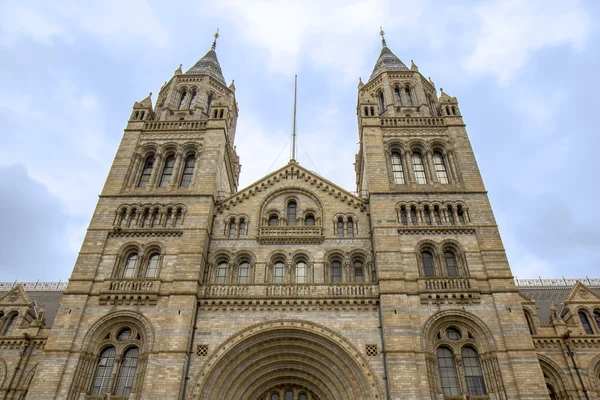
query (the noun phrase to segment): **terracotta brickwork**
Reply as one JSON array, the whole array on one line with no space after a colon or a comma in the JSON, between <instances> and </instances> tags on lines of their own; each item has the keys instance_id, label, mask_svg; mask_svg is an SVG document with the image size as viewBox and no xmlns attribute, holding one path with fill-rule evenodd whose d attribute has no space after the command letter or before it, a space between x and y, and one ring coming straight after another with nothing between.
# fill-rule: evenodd
<instances>
[{"instance_id":1,"label":"terracotta brickwork","mask_svg":"<svg viewBox=\"0 0 600 400\"><path fill-rule=\"evenodd\" d=\"M0 392L4 399L68 400L101 399L287 400L290 395L294 400L511 399L587 399L600 396L600 296L587 285L575 284L561 306L550 305L546 322L536 302L516 287L457 101L422 76L414 62L408 67L384 44L369 82L359 84L357 107L359 145L355 166L358 194L353 194L291 160L287 165L238 191L240 164L234 145L238 111L233 82L227 86L214 47L185 74L180 66L153 103L150 97L136 102L51 329L44 326L44 316L19 285L0 299L3 322L18 307L18 327L0 340Z\"/></svg>"}]
</instances>

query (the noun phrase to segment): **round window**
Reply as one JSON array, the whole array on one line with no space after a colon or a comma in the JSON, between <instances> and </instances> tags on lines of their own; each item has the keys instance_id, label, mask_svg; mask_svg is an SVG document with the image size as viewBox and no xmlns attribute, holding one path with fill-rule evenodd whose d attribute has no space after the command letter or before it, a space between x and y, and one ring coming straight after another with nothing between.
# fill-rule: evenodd
<instances>
[{"instance_id":1,"label":"round window","mask_svg":"<svg viewBox=\"0 0 600 400\"><path fill-rule=\"evenodd\" d=\"M119 332L117 338L120 341L125 341L130 339L132 334L132 333L131 329L127 328L125 328L120 331Z\"/></svg>"},{"instance_id":2,"label":"round window","mask_svg":"<svg viewBox=\"0 0 600 400\"><path fill-rule=\"evenodd\" d=\"M458 341L456 340L460 340L462 336L459 330L455 328L448 328L446 331L446 335L448 339Z\"/></svg>"}]
</instances>

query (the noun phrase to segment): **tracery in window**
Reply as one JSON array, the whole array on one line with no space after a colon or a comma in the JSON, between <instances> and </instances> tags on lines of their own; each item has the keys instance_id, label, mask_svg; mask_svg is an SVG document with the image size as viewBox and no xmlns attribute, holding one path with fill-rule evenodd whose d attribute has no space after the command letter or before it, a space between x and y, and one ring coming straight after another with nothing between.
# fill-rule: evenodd
<instances>
[{"instance_id":1,"label":"tracery in window","mask_svg":"<svg viewBox=\"0 0 600 400\"><path fill-rule=\"evenodd\" d=\"M423 272L426 277L430 277L435 276L435 272L434 261L432 253L429 251L423 251L421 255L422 257Z\"/></svg>"},{"instance_id":2,"label":"tracery in window","mask_svg":"<svg viewBox=\"0 0 600 400\"><path fill-rule=\"evenodd\" d=\"M226 262L220 262L217 267L216 279L216 283L223 284L227 283L227 279L228 265Z\"/></svg>"},{"instance_id":3,"label":"tracery in window","mask_svg":"<svg viewBox=\"0 0 600 400\"><path fill-rule=\"evenodd\" d=\"M446 329L446 334L447 338L451 340L456 341L460 340L462 337L461 331L455 328L451 327Z\"/></svg>"},{"instance_id":4,"label":"tracery in window","mask_svg":"<svg viewBox=\"0 0 600 400\"><path fill-rule=\"evenodd\" d=\"M196 159L195 154L191 154L186 157L184 167L183 173L180 185L182 187L187 187L191 184L193 176L195 165Z\"/></svg>"},{"instance_id":5,"label":"tracery in window","mask_svg":"<svg viewBox=\"0 0 600 400\"><path fill-rule=\"evenodd\" d=\"M353 237L354 235L354 226L353 219L350 217L348 217L347 222L347 236L349 237Z\"/></svg>"},{"instance_id":6,"label":"tracery in window","mask_svg":"<svg viewBox=\"0 0 600 400\"><path fill-rule=\"evenodd\" d=\"M131 329L127 328L124 328L120 330L117 336L117 340L120 341L126 341L130 339L132 335L132 333Z\"/></svg>"},{"instance_id":7,"label":"tracery in window","mask_svg":"<svg viewBox=\"0 0 600 400\"><path fill-rule=\"evenodd\" d=\"M167 187L171 179L175 162L175 156L173 155L169 155L165 160L162 176L161 175L160 187Z\"/></svg>"},{"instance_id":8,"label":"tracery in window","mask_svg":"<svg viewBox=\"0 0 600 400\"><path fill-rule=\"evenodd\" d=\"M115 396L121 396L128 397L132 389L138 364L139 352L138 347L134 347L127 350L124 355L122 360L116 382L115 391Z\"/></svg>"},{"instance_id":9,"label":"tracery in window","mask_svg":"<svg viewBox=\"0 0 600 400\"><path fill-rule=\"evenodd\" d=\"M426 184L427 182L426 176L425 174L425 170L421 154L418 152L413 152L412 155L412 159L414 172L415 174L415 178L418 184Z\"/></svg>"},{"instance_id":10,"label":"tracery in window","mask_svg":"<svg viewBox=\"0 0 600 400\"><path fill-rule=\"evenodd\" d=\"M144 166L138 183L138 187L143 187L147 185L150 179L152 172L155 159L155 155L149 155L146 159L144 163Z\"/></svg>"},{"instance_id":11,"label":"tracery in window","mask_svg":"<svg viewBox=\"0 0 600 400\"><path fill-rule=\"evenodd\" d=\"M579 311L578 314L581 321L583 327L587 335L588 334L594 334L593 330L586 313L582 311Z\"/></svg>"},{"instance_id":12,"label":"tracery in window","mask_svg":"<svg viewBox=\"0 0 600 400\"><path fill-rule=\"evenodd\" d=\"M458 376L456 368L456 365L452 351L445 347L440 347L437 351L437 357L440 381L444 396L461 396Z\"/></svg>"},{"instance_id":13,"label":"tracery in window","mask_svg":"<svg viewBox=\"0 0 600 400\"><path fill-rule=\"evenodd\" d=\"M331 263L331 282L334 283L341 283L342 281L342 263L338 260L333 260Z\"/></svg>"},{"instance_id":14,"label":"tracery in window","mask_svg":"<svg viewBox=\"0 0 600 400\"><path fill-rule=\"evenodd\" d=\"M449 182L445 164L444 162L443 155L439 152L433 152L433 157L434 165L436 173L438 180L441 184L448 184Z\"/></svg>"},{"instance_id":15,"label":"tracery in window","mask_svg":"<svg viewBox=\"0 0 600 400\"><path fill-rule=\"evenodd\" d=\"M462 350L462 359L463 369L467 386L467 391L470 396L485 396L487 393L478 354L472 347L464 347Z\"/></svg>"},{"instance_id":16,"label":"tracery in window","mask_svg":"<svg viewBox=\"0 0 600 400\"><path fill-rule=\"evenodd\" d=\"M281 261L276 261L273 267L273 283L284 283L285 277L285 264Z\"/></svg>"},{"instance_id":17,"label":"tracery in window","mask_svg":"<svg viewBox=\"0 0 600 400\"><path fill-rule=\"evenodd\" d=\"M287 207L287 225L290 226L295 226L297 222L297 205L295 201L289 201Z\"/></svg>"},{"instance_id":18,"label":"tracery in window","mask_svg":"<svg viewBox=\"0 0 600 400\"><path fill-rule=\"evenodd\" d=\"M304 261L300 261L296 263L295 270L295 282L298 283L307 283L308 272L308 268L306 263Z\"/></svg>"},{"instance_id":19,"label":"tracery in window","mask_svg":"<svg viewBox=\"0 0 600 400\"><path fill-rule=\"evenodd\" d=\"M91 395L101 395L107 392L112 371L114 366L115 356L115 348L111 346L104 349L101 354L97 364L94 376L92 382Z\"/></svg>"},{"instance_id":20,"label":"tracery in window","mask_svg":"<svg viewBox=\"0 0 600 400\"><path fill-rule=\"evenodd\" d=\"M250 273L250 264L246 261L244 261L239 265L238 270L238 283L244 284L249 283Z\"/></svg>"},{"instance_id":21,"label":"tracery in window","mask_svg":"<svg viewBox=\"0 0 600 400\"><path fill-rule=\"evenodd\" d=\"M399 152L392 152L391 157L392 171L393 175L394 183L399 184L405 184L404 174L401 156Z\"/></svg>"}]
</instances>

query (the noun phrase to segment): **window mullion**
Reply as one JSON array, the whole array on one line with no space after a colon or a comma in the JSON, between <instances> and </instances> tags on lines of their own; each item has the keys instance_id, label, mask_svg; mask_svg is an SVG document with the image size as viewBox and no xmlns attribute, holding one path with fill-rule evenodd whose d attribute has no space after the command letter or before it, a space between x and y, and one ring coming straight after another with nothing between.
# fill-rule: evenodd
<instances>
[{"instance_id":1,"label":"window mullion","mask_svg":"<svg viewBox=\"0 0 600 400\"><path fill-rule=\"evenodd\" d=\"M122 362L122 354L120 354L115 356L114 364L112 369L111 376L109 381L107 393L113 394L115 390L116 380L117 382L118 373L120 370Z\"/></svg>"}]
</instances>

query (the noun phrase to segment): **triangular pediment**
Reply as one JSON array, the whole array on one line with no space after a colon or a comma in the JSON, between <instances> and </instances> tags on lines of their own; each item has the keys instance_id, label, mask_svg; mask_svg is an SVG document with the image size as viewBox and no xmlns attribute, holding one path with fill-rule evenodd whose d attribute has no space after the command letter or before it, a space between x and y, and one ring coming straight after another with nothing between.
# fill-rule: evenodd
<instances>
[{"instance_id":1,"label":"triangular pediment","mask_svg":"<svg viewBox=\"0 0 600 400\"><path fill-rule=\"evenodd\" d=\"M315 192L319 191L337 199L342 202L362 211L366 210L366 204L364 200L321 176L318 174L303 167L296 162L292 160L285 166L262 178L243 189L219 202L216 209L220 212L227 210L262 192L275 189L279 186L289 186L294 180L306 182L314 188Z\"/></svg>"},{"instance_id":2,"label":"triangular pediment","mask_svg":"<svg viewBox=\"0 0 600 400\"><path fill-rule=\"evenodd\" d=\"M600 303L600 295L584 285L581 281L577 281L571 290L569 294L565 300L565 304L572 303L579 303L577 304L586 303Z\"/></svg>"},{"instance_id":3,"label":"triangular pediment","mask_svg":"<svg viewBox=\"0 0 600 400\"><path fill-rule=\"evenodd\" d=\"M7 305L15 306L16 305L29 305L32 303L29 297L21 285L19 284L13 288L9 291L1 295L0 296L0 306Z\"/></svg>"}]
</instances>

